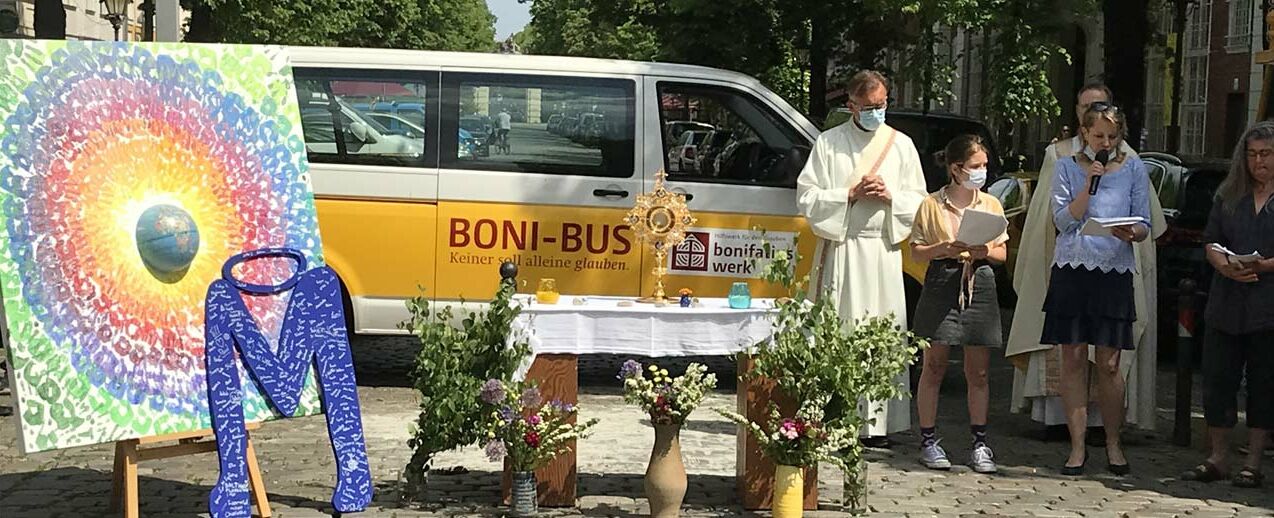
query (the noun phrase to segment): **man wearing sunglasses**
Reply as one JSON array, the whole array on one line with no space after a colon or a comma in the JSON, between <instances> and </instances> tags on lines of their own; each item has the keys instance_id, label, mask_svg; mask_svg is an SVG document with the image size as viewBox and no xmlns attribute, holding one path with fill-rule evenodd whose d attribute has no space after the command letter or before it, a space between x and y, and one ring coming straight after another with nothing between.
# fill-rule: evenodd
<instances>
[{"instance_id":1,"label":"man wearing sunglasses","mask_svg":"<svg viewBox=\"0 0 1274 518\"><path fill-rule=\"evenodd\" d=\"M1041 171L1031 192L1042 195L1031 196L1013 273L1013 284L1018 296L1006 352L1015 367L1012 401L1012 412L1029 412L1034 420L1049 427L1066 425L1066 417L1060 394L1060 353L1053 345L1039 344L1044 320L1043 306L1053 259L1056 233L1049 204L1057 160L1083 153L1088 154L1090 161L1095 156L1078 135L1072 138L1056 141L1045 149ZM1128 386L1126 421L1144 428L1153 428L1155 396L1156 272L1154 240L1167 229L1158 197L1150 197L1151 238L1134 244L1138 270L1133 273L1137 320L1133 327L1135 354L1122 354L1120 367ZM1111 101L1111 91L1102 83L1089 83L1079 91L1076 108L1077 129L1088 111L1119 110ZM1103 426L1094 400L1088 411L1090 428ZM1120 155L1137 156L1124 138L1120 140ZM1099 439L1103 434L1089 432L1088 438ZM1090 386L1090 395L1096 389Z\"/></svg>"}]
</instances>

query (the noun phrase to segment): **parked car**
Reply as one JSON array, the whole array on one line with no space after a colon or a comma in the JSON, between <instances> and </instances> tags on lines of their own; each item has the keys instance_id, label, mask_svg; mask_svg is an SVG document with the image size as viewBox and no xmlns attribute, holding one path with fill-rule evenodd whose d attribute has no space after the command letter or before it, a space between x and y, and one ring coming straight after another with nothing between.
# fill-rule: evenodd
<instances>
[{"instance_id":1,"label":"parked car","mask_svg":"<svg viewBox=\"0 0 1274 518\"><path fill-rule=\"evenodd\" d=\"M695 162L695 167L701 176L717 176L717 170L715 167L715 159L731 141L734 132L726 130L713 130L708 132L704 139L697 147Z\"/></svg>"},{"instance_id":2,"label":"parked car","mask_svg":"<svg viewBox=\"0 0 1274 518\"><path fill-rule=\"evenodd\" d=\"M563 116L559 114L555 114L548 117L546 129L549 133L553 134L557 134L559 128L563 120Z\"/></svg>"},{"instance_id":3,"label":"parked car","mask_svg":"<svg viewBox=\"0 0 1274 518\"><path fill-rule=\"evenodd\" d=\"M307 151L314 154L338 154L342 152L337 143L336 117L339 113L340 137L344 144L344 153L352 155L363 155L391 161L399 159L412 160L418 159L424 152L423 143L395 134L380 124L363 116L362 112L340 98L330 99L326 92L306 89L307 84L301 82L298 86L298 98L301 99L301 120Z\"/></svg>"},{"instance_id":4,"label":"parked car","mask_svg":"<svg viewBox=\"0 0 1274 518\"><path fill-rule=\"evenodd\" d=\"M708 131L700 130L692 130L683 132L675 145L669 149L667 157L669 172L690 173L697 171L695 160L697 146L708 135Z\"/></svg>"},{"instance_id":5,"label":"parked car","mask_svg":"<svg viewBox=\"0 0 1274 518\"><path fill-rule=\"evenodd\" d=\"M1176 336L1180 281L1187 278L1195 280L1197 288L1196 308L1203 309L1214 271L1205 258L1203 235L1215 198L1217 188L1228 173L1229 162L1224 160L1206 161L1185 161L1167 153L1145 153L1141 155L1156 186L1163 206L1169 228L1157 239L1158 301L1158 322L1160 337ZM1175 358L1175 348L1160 347L1160 357ZM1202 336L1204 322L1200 317L1196 322L1195 336Z\"/></svg>"},{"instance_id":6,"label":"parked car","mask_svg":"<svg viewBox=\"0 0 1274 518\"><path fill-rule=\"evenodd\" d=\"M394 113L378 112L363 112L364 116L381 124L387 128L393 133L414 139L424 139L426 134L425 129L415 122L402 115ZM467 159L474 157L475 140L471 133L463 128L458 128L458 145L457 152L459 158Z\"/></svg>"},{"instance_id":7,"label":"parked car","mask_svg":"<svg viewBox=\"0 0 1274 518\"><path fill-rule=\"evenodd\" d=\"M675 141L687 131L698 131L707 132L716 129L713 125L702 122L690 121L669 121L664 123L665 141Z\"/></svg>"},{"instance_id":8,"label":"parked car","mask_svg":"<svg viewBox=\"0 0 1274 518\"><path fill-rule=\"evenodd\" d=\"M460 116L459 121L460 128L470 133L473 139L473 154L480 157L486 157L490 155L489 141L492 135L493 125L489 117L478 115Z\"/></svg>"}]
</instances>

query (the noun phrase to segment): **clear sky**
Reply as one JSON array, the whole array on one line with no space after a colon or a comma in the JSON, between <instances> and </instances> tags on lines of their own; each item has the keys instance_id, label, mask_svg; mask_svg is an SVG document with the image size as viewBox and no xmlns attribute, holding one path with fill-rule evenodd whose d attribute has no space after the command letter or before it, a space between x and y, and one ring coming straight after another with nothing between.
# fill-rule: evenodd
<instances>
[{"instance_id":1,"label":"clear sky","mask_svg":"<svg viewBox=\"0 0 1274 518\"><path fill-rule=\"evenodd\" d=\"M486 0L489 10L497 17L496 26L496 39L503 40L522 29L530 22L529 4L520 3L516 0Z\"/></svg>"}]
</instances>

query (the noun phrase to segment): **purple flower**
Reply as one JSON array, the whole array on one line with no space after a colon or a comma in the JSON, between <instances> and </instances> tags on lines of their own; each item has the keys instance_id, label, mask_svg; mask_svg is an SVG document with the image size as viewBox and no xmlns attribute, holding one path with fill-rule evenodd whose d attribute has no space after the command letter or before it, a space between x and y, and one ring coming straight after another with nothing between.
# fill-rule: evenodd
<instances>
[{"instance_id":1,"label":"purple flower","mask_svg":"<svg viewBox=\"0 0 1274 518\"><path fill-rule=\"evenodd\" d=\"M493 462L501 461L506 455L507 451L502 441L498 440L493 440L486 445L485 449L485 453L488 459Z\"/></svg>"},{"instance_id":2,"label":"purple flower","mask_svg":"<svg viewBox=\"0 0 1274 518\"><path fill-rule=\"evenodd\" d=\"M500 418L507 424L511 423L517 419L518 415L512 408L506 406L500 409Z\"/></svg>"},{"instance_id":3,"label":"purple flower","mask_svg":"<svg viewBox=\"0 0 1274 518\"><path fill-rule=\"evenodd\" d=\"M520 398L521 405L525 408L531 408L538 407L542 402L542 396L540 390L536 387L529 387L524 390Z\"/></svg>"},{"instance_id":4,"label":"purple flower","mask_svg":"<svg viewBox=\"0 0 1274 518\"><path fill-rule=\"evenodd\" d=\"M561 413L567 414L573 412L575 408L572 404L561 402L563 401L555 399L550 401L548 405L551 411Z\"/></svg>"},{"instance_id":5,"label":"purple flower","mask_svg":"<svg viewBox=\"0 0 1274 518\"><path fill-rule=\"evenodd\" d=\"M505 399L505 391L503 385L499 380L494 379L490 379L482 385L480 392L481 399L488 404L497 404Z\"/></svg>"},{"instance_id":6,"label":"purple flower","mask_svg":"<svg viewBox=\"0 0 1274 518\"><path fill-rule=\"evenodd\" d=\"M527 423L532 426L536 426L542 423L542 417L538 414L532 414L525 419Z\"/></svg>"},{"instance_id":7,"label":"purple flower","mask_svg":"<svg viewBox=\"0 0 1274 518\"><path fill-rule=\"evenodd\" d=\"M639 362L630 359L624 362L622 365L617 379L623 380L627 378L640 376L643 368Z\"/></svg>"}]
</instances>

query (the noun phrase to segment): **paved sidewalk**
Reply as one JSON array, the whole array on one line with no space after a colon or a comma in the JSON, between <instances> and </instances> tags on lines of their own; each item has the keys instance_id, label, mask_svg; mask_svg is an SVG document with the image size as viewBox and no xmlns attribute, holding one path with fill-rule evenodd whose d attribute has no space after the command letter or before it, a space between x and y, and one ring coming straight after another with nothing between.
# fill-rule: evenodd
<instances>
[{"instance_id":1,"label":"paved sidewalk","mask_svg":"<svg viewBox=\"0 0 1274 518\"><path fill-rule=\"evenodd\" d=\"M1209 485L1174 481L1175 474L1196 462L1201 454L1201 418L1196 419L1195 449L1174 448L1161 436L1132 431L1126 434L1134 475L1121 479L1104 473L1104 452L1094 448L1087 477L1061 477L1055 470L1064 459L1064 444L1040 442L1037 428L1026 417L1006 413L1011 371L1004 361L993 364L992 440L1002 472L993 476L978 475L959 465L948 473L926 471L916 463L917 436L901 433L892 451L871 452L869 473L872 516L894 516L1193 517L1274 516L1274 493L1270 489L1238 490L1225 483ZM391 517L438 516L500 516L498 465L487 461L476 448L441 455L437 468L460 468L456 474L435 473L421 501L404 501L400 487L400 473L409 456L407 427L418 414L413 392L405 386L411 346L400 339L360 340L356 345L365 427L377 492L372 508L358 516ZM653 431L637 409L623 404L612 376L620 358L597 357L584 360L581 416L602 418L595 435L579 444L579 508L544 510L548 516L639 516L649 511L642 493L642 477L653 440ZM0 418L0 518L104 516L110 489L111 447L99 446L22 457L17 453L14 418ZM335 472L322 416L266 424L255 437L276 517L328 516ZM681 439L690 482L684 515L694 517L747 515L737 507L734 488L735 428L709 409L733 407L732 391L713 395L688 424ZM218 474L215 453L142 463L142 515L186 517L205 515L207 495ZM944 387L940 430L954 462L961 463L968 455L968 430L963 408L964 384L956 367ZM820 509L809 516L839 516L841 474L829 468L820 470ZM1171 418L1173 379L1161 370L1161 416ZM712 360L713 369L728 373L733 367L728 357ZM1160 420L1160 434L1167 435L1172 423Z\"/></svg>"}]
</instances>

